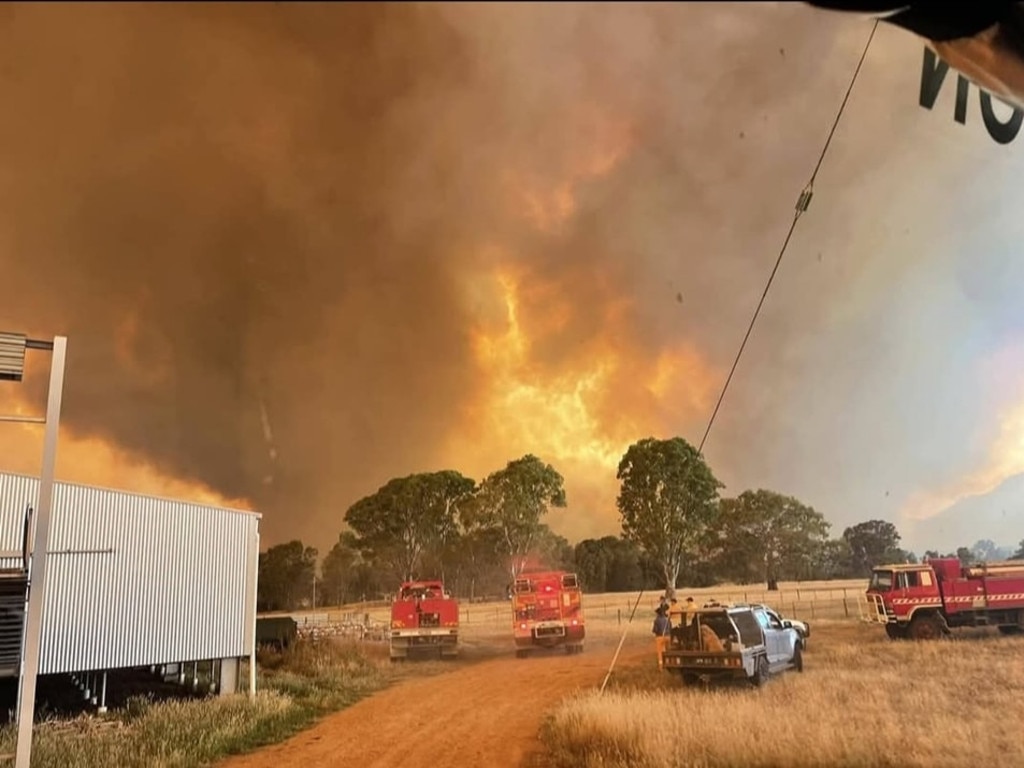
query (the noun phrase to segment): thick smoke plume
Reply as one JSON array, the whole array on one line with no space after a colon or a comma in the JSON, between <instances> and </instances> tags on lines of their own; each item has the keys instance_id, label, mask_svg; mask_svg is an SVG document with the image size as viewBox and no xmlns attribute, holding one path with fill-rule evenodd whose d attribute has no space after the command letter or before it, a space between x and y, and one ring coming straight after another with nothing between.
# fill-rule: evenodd
<instances>
[{"instance_id":1,"label":"thick smoke plume","mask_svg":"<svg viewBox=\"0 0 1024 768\"><path fill-rule=\"evenodd\" d=\"M303 5L6 6L0 19L0 148L1 326L72 339L65 412L70 435L105 443L163 473L248 502L265 513L268 543L298 536L323 547L336 537L345 507L394 475L452 466L478 477L531 450L567 475L570 509L557 527L570 535L614 531L614 464L629 442L642 436L683 434L697 441L864 38L863 26L794 4L759 5ZM778 396L754 386L733 399L708 454L727 481L745 464L756 482L773 477L765 445L778 449ZM757 336L759 377L788 365L781 343L800 343L794 324L769 315ZM828 297L807 295L800 324L822 317Z\"/></svg>"}]
</instances>

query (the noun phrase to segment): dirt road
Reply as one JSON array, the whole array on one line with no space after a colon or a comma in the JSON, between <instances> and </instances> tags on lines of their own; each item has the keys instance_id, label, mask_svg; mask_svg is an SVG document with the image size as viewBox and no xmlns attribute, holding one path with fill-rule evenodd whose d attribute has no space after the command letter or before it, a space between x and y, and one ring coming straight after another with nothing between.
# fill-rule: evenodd
<instances>
[{"instance_id":1,"label":"dirt road","mask_svg":"<svg viewBox=\"0 0 1024 768\"><path fill-rule=\"evenodd\" d=\"M544 714L573 690L599 686L613 655L615 642L590 645L582 655L555 654L522 659L511 656L462 665L440 675L406 680L329 717L286 742L223 761L221 768L304 768L334 766L433 768L480 766L511 768L521 765L540 751L538 733ZM653 663L653 653L647 641L629 638L617 664Z\"/></svg>"}]
</instances>

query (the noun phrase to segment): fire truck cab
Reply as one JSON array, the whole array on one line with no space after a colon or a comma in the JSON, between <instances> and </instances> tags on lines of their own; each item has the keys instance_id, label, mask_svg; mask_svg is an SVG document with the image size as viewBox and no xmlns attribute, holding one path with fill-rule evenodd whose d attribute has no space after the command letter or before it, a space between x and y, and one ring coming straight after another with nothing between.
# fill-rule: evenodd
<instances>
[{"instance_id":1,"label":"fire truck cab","mask_svg":"<svg viewBox=\"0 0 1024 768\"><path fill-rule=\"evenodd\" d=\"M949 633L952 628L974 626L997 626L1003 634L1019 633L1024 627L1024 560L963 565L957 558L931 558L920 564L891 564L874 568L865 596L862 618L870 622L883 624L890 639L933 639Z\"/></svg>"},{"instance_id":2,"label":"fire truck cab","mask_svg":"<svg viewBox=\"0 0 1024 768\"><path fill-rule=\"evenodd\" d=\"M523 572L514 580L512 600L513 631L517 657L526 657L534 648L551 648L562 645L567 653L580 653L584 648L585 626L582 602L582 594L576 574L562 571Z\"/></svg>"}]
</instances>

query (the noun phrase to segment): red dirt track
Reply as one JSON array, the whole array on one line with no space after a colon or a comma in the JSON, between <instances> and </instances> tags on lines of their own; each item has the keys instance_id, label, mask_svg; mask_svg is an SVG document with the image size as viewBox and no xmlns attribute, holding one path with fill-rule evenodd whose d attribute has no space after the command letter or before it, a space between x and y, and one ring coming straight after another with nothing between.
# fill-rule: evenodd
<instances>
[{"instance_id":1,"label":"red dirt track","mask_svg":"<svg viewBox=\"0 0 1024 768\"><path fill-rule=\"evenodd\" d=\"M319 722L315 726L283 743L221 762L222 768L308 768L326 766L437 768L476 766L513 767L538 761L542 748L537 735L545 713L574 690L599 687L614 653L615 643L590 644L581 655L550 654L517 660L513 655L472 663L460 664L449 672L403 681ZM616 666L654 661L653 646L629 637Z\"/></svg>"}]
</instances>

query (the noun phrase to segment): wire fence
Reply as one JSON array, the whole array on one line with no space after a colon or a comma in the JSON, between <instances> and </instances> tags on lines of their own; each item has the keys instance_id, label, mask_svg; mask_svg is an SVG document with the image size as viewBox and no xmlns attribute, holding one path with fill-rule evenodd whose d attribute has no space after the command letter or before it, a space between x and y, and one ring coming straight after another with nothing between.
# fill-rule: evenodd
<instances>
[{"instance_id":1,"label":"wire fence","mask_svg":"<svg viewBox=\"0 0 1024 768\"><path fill-rule=\"evenodd\" d=\"M859 617L860 605L866 583L860 580L836 582L783 583L777 591L770 591L759 585L727 586L676 591L680 602L691 596L698 605L708 602L763 604L773 608L784 616L809 621L820 619L855 619ZM296 621L300 635L315 637L334 636L376 640L385 639L390 622L390 603L382 601L316 611L300 611L277 615L288 615ZM621 625L628 617L637 593L603 593L584 596L584 610L587 621ZM460 602L460 625L467 628L504 628L512 623L511 600L493 599L485 603ZM648 593L641 602L641 616L645 609L652 613L662 598L659 593Z\"/></svg>"}]
</instances>

